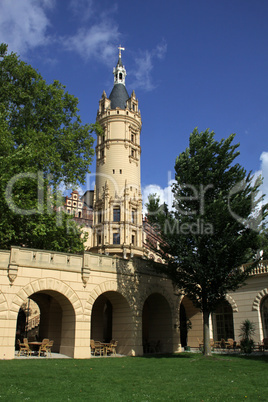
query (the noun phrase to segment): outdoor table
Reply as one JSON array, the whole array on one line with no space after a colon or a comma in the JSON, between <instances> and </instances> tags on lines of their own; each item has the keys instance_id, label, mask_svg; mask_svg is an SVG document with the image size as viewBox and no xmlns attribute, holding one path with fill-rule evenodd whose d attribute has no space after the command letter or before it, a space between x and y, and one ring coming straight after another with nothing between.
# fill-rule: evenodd
<instances>
[{"instance_id":1,"label":"outdoor table","mask_svg":"<svg viewBox=\"0 0 268 402\"><path fill-rule=\"evenodd\" d=\"M107 356L107 349L110 345L110 343L105 343L101 342L101 346L103 346L105 355Z\"/></svg>"},{"instance_id":2,"label":"outdoor table","mask_svg":"<svg viewBox=\"0 0 268 402\"><path fill-rule=\"evenodd\" d=\"M38 352L39 347L41 346L42 342L36 341L31 341L33 342L28 342L29 346L33 346L32 347L36 353L37 352Z\"/></svg>"}]
</instances>

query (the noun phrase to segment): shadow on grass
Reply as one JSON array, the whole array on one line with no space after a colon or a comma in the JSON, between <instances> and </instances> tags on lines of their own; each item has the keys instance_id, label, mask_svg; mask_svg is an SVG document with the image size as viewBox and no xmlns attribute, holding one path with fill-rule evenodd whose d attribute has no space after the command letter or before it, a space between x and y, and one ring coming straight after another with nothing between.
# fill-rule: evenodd
<instances>
[{"instance_id":1,"label":"shadow on grass","mask_svg":"<svg viewBox=\"0 0 268 402\"><path fill-rule=\"evenodd\" d=\"M237 355L230 354L226 354L223 356L231 357L229 356L236 358L244 360L253 360L267 362L268 364L268 355L260 354L261 355L251 354L235 354Z\"/></svg>"},{"instance_id":2,"label":"shadow on grass","mask_svg":"<svg viewBox=\"0 0 268 402\"><path fill-rule=\"evenodd\" d=\"M192 355L199 355L196 353L185 353L181 352L183 353L178 353L174 354L170 353L163 354L159 353L153 354L146 354L140 357L147 359L154 358L167 358L174 359L189 358L194 356Z\"/></svg>"},{"instance_id":3,"label":"shadow on grass","mask_svg":"<svg viewBox=\"0 0 268 402\"><path fill-rule=\"evenodd\" d=\"M231 354L233 353L227 354L228 353L220 354L221 353L214 354L213 352L211 356L205 356L201 353L187 352L181 352L183 353L169 354L159 354L161 353L153 354L146 354L142 356L141 357L141 358L148 359L159 359L163 358L174 359L187 359L195 357L201 359L213 359L211 360L220 359L231 358L235 359L250 360L260 361L268 363L268 355L259 355L251 354L247 355L243 354Z\"/></svg>"}]
</instances>

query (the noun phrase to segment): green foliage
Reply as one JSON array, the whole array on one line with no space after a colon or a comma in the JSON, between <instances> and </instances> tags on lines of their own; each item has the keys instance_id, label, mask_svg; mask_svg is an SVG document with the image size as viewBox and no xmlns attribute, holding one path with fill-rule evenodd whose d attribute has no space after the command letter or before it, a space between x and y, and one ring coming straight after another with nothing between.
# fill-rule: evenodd
<instances>
[{"instance_id":1,"label":"green foliage","mask_svg":"<svg viewBox=\"0 0 268 402\"><path fill-rule=\"evenodd\" d=\"M259 177L254 183L251 173L247 173L235 160L239 154L237 149L239 144L233 145L234 133L225 140L215 141L214 132L207 131L199 133L196 128L190 136L189 147L177 157L175 167L175 176L176 182L173 188L174 198L174 211L170 213L169 219L162 225L163 251L164 256L170 255L165 272L171 278L178 288L183 289L196 306L201 309L206 317L206 326L208 326L208 316L214 309L219 301L223 300L227 292L236 290L247 278L250 268L246 271L242 271L238 267L247 262L253 261L253 257L259 247L259 230L267 213L267 205L260 208L260 200L258 192L261 181Z\"/></svg>"},{"instance_id":2,"label":"green foliage","mask_svg":"<svg viewBox=\"0 0 268 402\"><path fill-rule=\"evenodd\" d=\"M48 187L53 190L50 200L56 199L57 186L61 183L72 185L85 182L85 177L94 154L92 132L102 133L98 123L90 125L82 125L78 110L78 99L68 93L58 81L48 84L36 70L19 59L15 53L7 54L7 45L0 44L0 128L1 132L0 141L0 248L8 248L12 245L24 244L31 247L52 248L62 251L75 251L83 249L83 241L79 240L81 246L77 247L75 238L79 238L79 229L75 235L66 235L66 239L59 239L71 224L68 217L62 218L63 226L58 226L59 218L46 204L46 195ZM38 213L26 214L22 212L18 213L18 208L26 210L37 210ZM11 196L7 196L7 187L11 187ZM45 205L40 210L40 203ZM15 206L11 211L11 205Z\"/></svg>"},{"instance_id":3,"label":"green foliage","mask_svg":"<svg viewBox=\"0 0 268 402\"><path fill-rule=\"evenodd\" d=\"M262 259L267 260L268 258L268 228L264 228L260 234L259 243L259 249L263 251Z\"/></svg>"},{"instance_id":4,"label":"green foliage","mask_svg":"<svg viewBox=\"0 0 268 402\"><path fill-rule=\"evenodd\" d=\"M255 335L255 324L249 320L247 318L242 324L240 330L240 335L241 339L240 343L241 351L248 354L252 353L254 346L253 336Z\"/></svg>"},{"instance_id":5,"label":"green foliage","mask_svg":"<svg viewBox=\"0 0 268 402\"><path fill-rule=\"evenodd\" d=\"M155 229L161 229L166 221L168 219L169 215L168 207L166 203L160 204L160 198L155 192L154 194L150 194L148 197L148 203L145 204L147 211L146 217L147 217L149 223L155 227Z\"/></svg>"}]
</instances>

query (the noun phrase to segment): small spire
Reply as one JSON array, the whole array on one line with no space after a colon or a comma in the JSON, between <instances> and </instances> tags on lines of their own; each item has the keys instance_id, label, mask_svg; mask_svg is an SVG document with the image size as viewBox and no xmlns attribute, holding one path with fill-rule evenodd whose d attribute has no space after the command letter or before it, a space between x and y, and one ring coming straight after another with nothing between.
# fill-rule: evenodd
<instances>
[{"instance_id":1,"label":"small spire","mask_svg":"<svg viewBox=\"0 0 268 402\"><path fill-rule=\"evenodd\" d=\"M119 44L118 50L119 48L119 58L116 66L113 70L114 78L114 85L117 84L121 84L125 85L126 70L122 63L121 56L121 51L126 49L120 45Z\"/></svg>"},{"instance_id":2,"label":"small spire","mask_svg":"<svg viewBox=\"0 0 268 402\"><path fill-rule=\"evenodd\" d=\"M125 50L125 49L123 46L122 48L120 44L118 48L119 50L119 58L121 58L121 50Z\"/></svg>"}]
</instances>

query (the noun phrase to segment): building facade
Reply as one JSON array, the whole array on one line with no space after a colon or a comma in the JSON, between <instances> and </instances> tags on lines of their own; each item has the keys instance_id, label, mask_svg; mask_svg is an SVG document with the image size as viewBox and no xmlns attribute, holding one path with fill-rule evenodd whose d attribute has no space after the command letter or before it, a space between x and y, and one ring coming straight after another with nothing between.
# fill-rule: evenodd
<instances>
[{"instance_id":1,"label":"building facade","mask_svg":"<svg viewBox=\"0 0 268 402\"><path fill-rule=\"evenodd\" d=\"M77 222L84 224L89 234L87 249L82 256L50 251L29 249L22 247L12 247L10 251L0 251L0 359L14 359L16 339L25 336L22 326L23 306L29 306L29 298L39 310L33 318L38 325L38 339L48 338L54 340L54 351L76 358L87 358L91 356L90 339L108 342L112 339L118 340L118 353L132 356L158 352L164 353L179 352L182 346L197 347L202 336L202 315L184 293L174 287L170 280L152 270L148 259L162 262L148 246L146 239L157 246L158 238L152 227L142 217L142 205L140 175L140 147L141 117L135 92L129 96L125 84L126 70L122 62L120 49L118 62L114 70L114 86L108 98L104 91L98 105L97 119L103 128L103 135L98 136L96 150L96 185L94 191L87 191L81 198L76 190L66 199L65 208ZM244 286L226 296L226 300L211 317L211 338L218 339L231 337L239 341L239 327L246 317L256 324L255 342L259 342L268 335L268 261L262 261ZM31 328L28 321L27 329Z\"/></svg>"}]
</instances>

